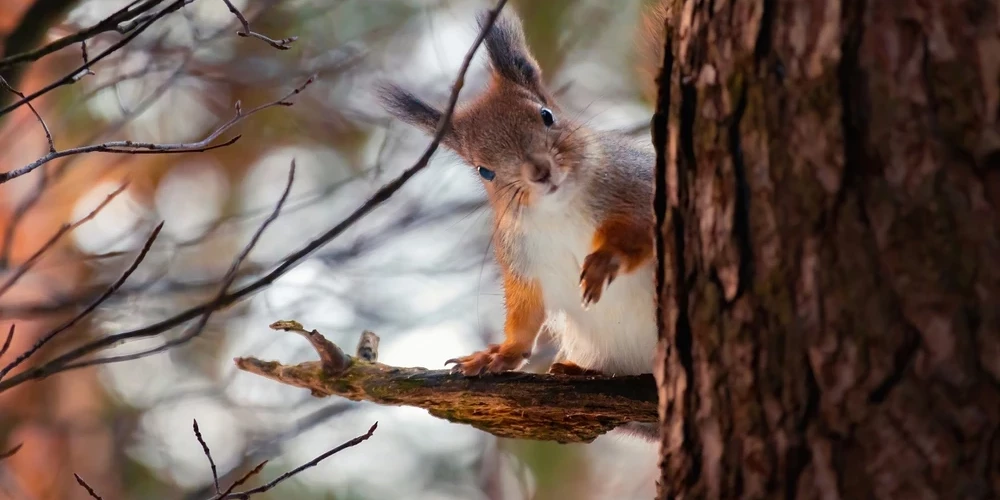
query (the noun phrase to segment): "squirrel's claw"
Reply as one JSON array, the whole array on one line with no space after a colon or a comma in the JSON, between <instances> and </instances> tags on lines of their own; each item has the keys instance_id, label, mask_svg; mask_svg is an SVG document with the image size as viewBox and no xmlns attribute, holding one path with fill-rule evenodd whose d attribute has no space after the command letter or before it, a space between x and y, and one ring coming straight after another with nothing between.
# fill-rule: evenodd
<instances>
[{"instance_id":1,"label":"squirrel's claw","mask_svg":"<svg viewBox=\"0 0 1000 500\"><path fill-rule=\"evenodd\" d=\"M582 291L582 306L586 311L590 305L600 300L604 288L610 285L616 277L620 266L617 258L610 252L598 250L585 257L580 276L580 284Z\"/></svg>"},{"instance_id":2,"label":"squirrel's claw","mask_svg":"<svg viewBox=\"0 0 1000 500\"><path fill-rule=\"evenodd\" d=\"M519 367L524 358L528 357L523 353L502 352L501 344L491 344L484 350L463 357L448 359L444 365L455 364L450 370L454 373L461 373L466 376L477 376L486 373L499 373L513 370Z\"/></svg>"}]
</instances>

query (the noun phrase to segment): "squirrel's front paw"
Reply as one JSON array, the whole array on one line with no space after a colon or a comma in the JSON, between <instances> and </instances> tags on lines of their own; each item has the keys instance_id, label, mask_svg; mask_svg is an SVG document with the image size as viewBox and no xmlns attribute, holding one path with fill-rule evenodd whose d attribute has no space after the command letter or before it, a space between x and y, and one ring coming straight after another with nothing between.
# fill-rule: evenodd
<instances>
[{"instance_id":1,"label":"squirrel's front paw","mask_svg":"<svg viewBox=\"0 0 1000 500\"><path fill-rule=\"evenodd\" d=\"M511 349L499 344L491 344L486 349L464 357L449 359L445 364L456 364L452 368L452 372L459 372L467 376L474 376L486 373L497 373L514 370L519 367L522 361L530 355L530 351L524 352L518 349Z\"/></svg>"},{"instance_id":2,"label":"squirrel's front paw","mask_svg":"<svg viewBox=\"0 0 1000 500\"><path fill-rule=\"evenodd\" d=\"M610 284L616 277L620 267L620 263L617 257L610 252L599 250L587 256L584 261L580 278L580 284L583 295L582 305L585 310L593 303L597 302L601 297L604 287Z\"/></svg>"}]
</instances>

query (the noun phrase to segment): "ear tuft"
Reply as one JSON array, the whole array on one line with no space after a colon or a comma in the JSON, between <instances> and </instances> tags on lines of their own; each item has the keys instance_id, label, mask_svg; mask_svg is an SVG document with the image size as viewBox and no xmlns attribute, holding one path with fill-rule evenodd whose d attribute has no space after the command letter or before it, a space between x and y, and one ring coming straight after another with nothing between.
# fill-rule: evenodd
<instances>
[{"instance_id":1,"label":"ear tuft","mask_svg":"<svg viewBox=\"0 0 1000 500\"><path fill-rule=\"evenodd\" d=\"M410 92L392 83L382 82L377 85L377 93L383 107L392 115L406 122L431 132L435 131L442 113L425 102Z\"/></svg>"},{"instance_id":2,"label":"ear tuft","mask_svg":"<svg viewBox=\"0 0 1000 500\"><path fill-rule=\"evenodd\" d=\"M541 71L527 47L520 19L514 15L502 14L497 18L484 39L493 71L502 77L518 85L529 87L537 87L541 79ZM488 11L482 11L478 16L478 24L480 31L484 28L490 15Z\"/></svg>"},{"instance_id":3,"label":"ear tuft","mask_svg":"<svg viewBox=\"0 0 1000 500\"><path fill-rule=\"evenodd\" d=\"M443 113L410 92L394 84L386 82L379 82L376 87L376 91L381 104L390 114L403 121L419 128L428 134L435 134ZM442 144L456 152L461 152L461 144L453 121L448 127L442 137Z\"/></svg>"}]
</instances>

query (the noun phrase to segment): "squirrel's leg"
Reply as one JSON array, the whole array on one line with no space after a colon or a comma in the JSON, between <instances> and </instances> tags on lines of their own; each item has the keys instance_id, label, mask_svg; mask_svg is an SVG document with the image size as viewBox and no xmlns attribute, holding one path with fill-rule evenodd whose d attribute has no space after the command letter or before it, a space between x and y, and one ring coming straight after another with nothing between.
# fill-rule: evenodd
<instances>
[{"instance_id":1,"label":"squirrel's leg","mask_svg":"<svg viewBox=\"0 0 1000 500\"><path fill-rule=\"evenodd\" d=\"M583 294L583 305L585 309L591 304L599 300L605 286L609 285L619 273L630 273L654 256L652 227L633 216L609 216L598 226L593 238L591 253L584 260L580 277L580 284Z\"/></svg>"},{"instance_id":2,"label":"squirrel's leg","mask_svg":"<svg viewBox=\"0 0 1000 500\"><path fill-rule=\"evenodd\" d=\"M545 319L545 311L540 288L535 282L518 277L505 269L503 282L506 306L505 339L501 344L491 344L484 350L462 357L449 360L444 364L454 363L453 371L458 371L468 376L486 373L497 373L516 369L529 357L540 329Z\"/></svg>"}]
</instances>

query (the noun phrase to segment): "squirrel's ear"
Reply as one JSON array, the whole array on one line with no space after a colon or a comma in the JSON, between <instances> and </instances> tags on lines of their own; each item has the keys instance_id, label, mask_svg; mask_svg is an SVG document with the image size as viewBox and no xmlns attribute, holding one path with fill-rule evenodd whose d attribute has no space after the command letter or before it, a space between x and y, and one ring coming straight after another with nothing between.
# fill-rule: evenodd
<instances>
[{"instance_id":1,"label":"squirrel's ear","mask_svg":"<svg viewBox=\"0 0 1000 500\"><path fill-rule=\"evenodd\" d=\"M442 116L442 112L428 104L413 94L396 85L384 82L377 85L377 94L384 108L392 115L412 125L416 126L429 134L435 134L438 124ZM460 150L458 139L453 127L449 125L442 138L442 143L456 152Z\"/></svg>"},{"instance_id":2,"label":"squirrel's ear","mask_svg":"<svg viewBox=\"0 0 1000 500\"><path fill-rule=\"evenodd\" d=\"M492 69L494 73L518 85L527 87L536 92L541 90L541 70L527 47L520 19L513 15L504 14L497 18L484 39ZM478 17L478 24L481 31L486 24L489 17L489 11L482 11Z\"/></svg>"}]
</instances>

